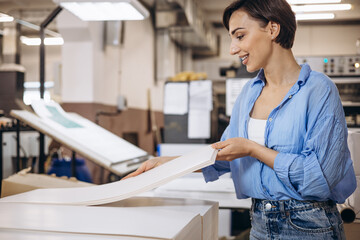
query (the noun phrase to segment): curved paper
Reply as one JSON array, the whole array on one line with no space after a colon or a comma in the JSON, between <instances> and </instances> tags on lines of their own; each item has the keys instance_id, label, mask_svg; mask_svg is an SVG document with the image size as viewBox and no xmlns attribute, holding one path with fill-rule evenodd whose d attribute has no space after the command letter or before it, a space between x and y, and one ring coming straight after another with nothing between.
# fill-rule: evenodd
<instances>
[{"instance_id":1,"label":"curved paper","mask_svg":"<svg viewBox=\"0 0 360 240\"><path fill-rule=\"evenodd\" d=\"M39 189L28 192L7 197L0 199L1 202L43 203L50 204L87 205L95 205L104 204L121 200L155 188L172 180L212 164L215 162L216 155L217 151L210 146L206 146L168 162L135 177L130 178L112 183L102 185L76 188Z\"/></svg>"}]
</instances>

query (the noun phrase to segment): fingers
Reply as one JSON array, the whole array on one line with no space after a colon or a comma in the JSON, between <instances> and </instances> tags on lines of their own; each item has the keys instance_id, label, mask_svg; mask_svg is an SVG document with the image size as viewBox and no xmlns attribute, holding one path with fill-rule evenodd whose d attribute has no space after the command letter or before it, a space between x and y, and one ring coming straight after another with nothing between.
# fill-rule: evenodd
<instances>
[{"instance_id":1,"label":"fingers","mask_svg":"<svg viewBox=\"0 0 360 240\"><path fill-rule=\"evenodd\" d=\"M229 161L229 157L228 154L219 154L223 152L224 151L219 151L219 152L216 157L216 160L225 161Z\"/></svg>"},{"instance_id":2,"label":"fingers","mask_svg":"<svg viewBox=\"0 0 360 240\"><path fill-rule=\"evenodd\" d=\"M136 176L150 169L146 169L146 165L148 164L143 163L137 170L127 175L120 180L122 180L132 177Z\"/></svg>"},{"instance_id":3,"label":"fingers","mask_svg":"<svg viewBox=\"0 0 360 240\"><path fill-rule=\"evenodd\" d=\"M213 143L211 146L215 149L221 149L227 146L228 145L227 141L220 141L222 142Z\"/></svg>"},{"instance_id":4,"label":"fingers","mask_svg":"<svg viewBox=\"0 0 360 240\"><path fill-rule=\"evenodd\" d=\"M140 166L137 170L127 175L120 180L122 180L139 175L144 172L151 170L153 168L160 166L160 165L173 159L177 157L156 157L158 158L153 158L149 160L148 160L142 164Z\"/></svg>"}]
</instances>

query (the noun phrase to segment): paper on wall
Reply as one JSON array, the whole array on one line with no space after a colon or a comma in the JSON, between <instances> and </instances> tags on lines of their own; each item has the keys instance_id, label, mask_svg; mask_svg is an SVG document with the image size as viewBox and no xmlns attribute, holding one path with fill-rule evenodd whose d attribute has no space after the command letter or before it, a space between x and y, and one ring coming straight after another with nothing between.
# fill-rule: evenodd
<instances>
[{"instance_id":1,"label":"paper on wall","mask_svg":"<svg viewBox=\"0 0 360 240\"><path fill-rule=\"evenodd\" d=\"M210 138L211 132L210 125L211 127L211 111L213 107L212 100L212 82L209 80L205 80L203 81L196 81L190 82L189 91L189 103L188 126L188 135L187 133L189 139L206 139Z\"/></svg>"},{"instance_id":2,"label":"paper on wall","mask_svg":"<svg viewBox=\"0 0 360 240\"><path fill-rule=\"evenodd\" d=\"M208 110L198 110L194 109L193 111L192 108L189 112L188 119L188 138L191 139L206 139L210 138L211 128L210 129L211 121L211 112Z\"/></svg>"},{"instance_id":3,"label":"paper on wall","mask_svg":"<svg viewBox=\"0 0 360 240\"><path fill-rule=\"evenodd\" d=\"M192 110L206 110L211 111L213 107L212 100L212 84L211 80L204 80L202 81L194 81L190 82L189 91L189 99L190 97L189 104L189 109Z\"/></svg>"},{"instance_id":4,"label":"paper on wall","mask_svg":"<svg viewBox=\"0 0 360 240\"><path fill-rule=\"evenodd\" d=\"M241 93L242 89L245 85L250 79L246 78L241 78L236 79L227 79L226 82L226 114L227 116L231 116L232 110L236 100L239 94Z\"/></svg>"},{"instance_id":5,"label":"paper on wall","mask_svg":"<svg viewBox=\"0 0 360 240\"><path fill-rule=\"evenodd\" d=\"M164 114L185 115L188 111L188 83L184 82L186 83L167 83L164 88Z\"/></svg>"},{"instance_id":6,"label":"paper on wall","mask_svg":"<svg viewBox=\"0 0 360 240\"><path fill-rule=\"evenodd\" d=\"M152 189L168 182L172 180L212 164L215 162L217 151L210 146L206 146L175 159L148 171L135 177L130 178L112 183L90 187L74 188L40 189L39 189L24 193L7 197L0 199L0 203L5 202L38 203L47 204L89 205L95 205L104 204L124 199Z\"/></svg>"}]
</instances>

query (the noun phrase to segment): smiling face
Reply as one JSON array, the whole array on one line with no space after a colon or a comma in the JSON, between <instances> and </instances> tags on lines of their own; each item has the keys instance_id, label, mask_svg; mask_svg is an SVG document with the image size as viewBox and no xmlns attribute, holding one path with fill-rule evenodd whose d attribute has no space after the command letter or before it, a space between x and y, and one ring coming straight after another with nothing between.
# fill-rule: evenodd
<instances>
[{"instance_id":1,"label":"smiling face","mask_svg":"<svg viewBox=\"0 0 360 240\"><path fill-rule=\"evenodd\" d=\"M261 22L250 17L246 12L241 9L239 9L232 14L229 21L229 32L231 39L230 54L234 55L238 55L241 59L243 64L246 65L248 72L253 72L260 69L265 67L269 61L272 51L272 41L275 37L271 33L269 25L263 26Z\"/></svg>"}]
</instances>

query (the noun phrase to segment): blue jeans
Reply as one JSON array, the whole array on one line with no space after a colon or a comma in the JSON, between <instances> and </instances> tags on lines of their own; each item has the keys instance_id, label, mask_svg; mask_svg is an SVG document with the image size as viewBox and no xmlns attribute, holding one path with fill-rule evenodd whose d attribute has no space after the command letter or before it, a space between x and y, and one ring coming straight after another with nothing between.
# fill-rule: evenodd
<instances>
[{"instance_id":1,"label":"blue jeans","mask_svg":"<svg viewBox=\"0 0 360 240\"><path fill-rule=\"evenodd\" d=\"M260 239L275 239L288 240L298 239L305 240L309 239L314 240L322 239L326 240L331 239L345 239L343 224L335 203L331 201L322 202L310 201L287 200L279 201L252 199L252 205L250 213L252 228L251 227L250 238L251 240Z\"/></svg>"}]
</instances>

